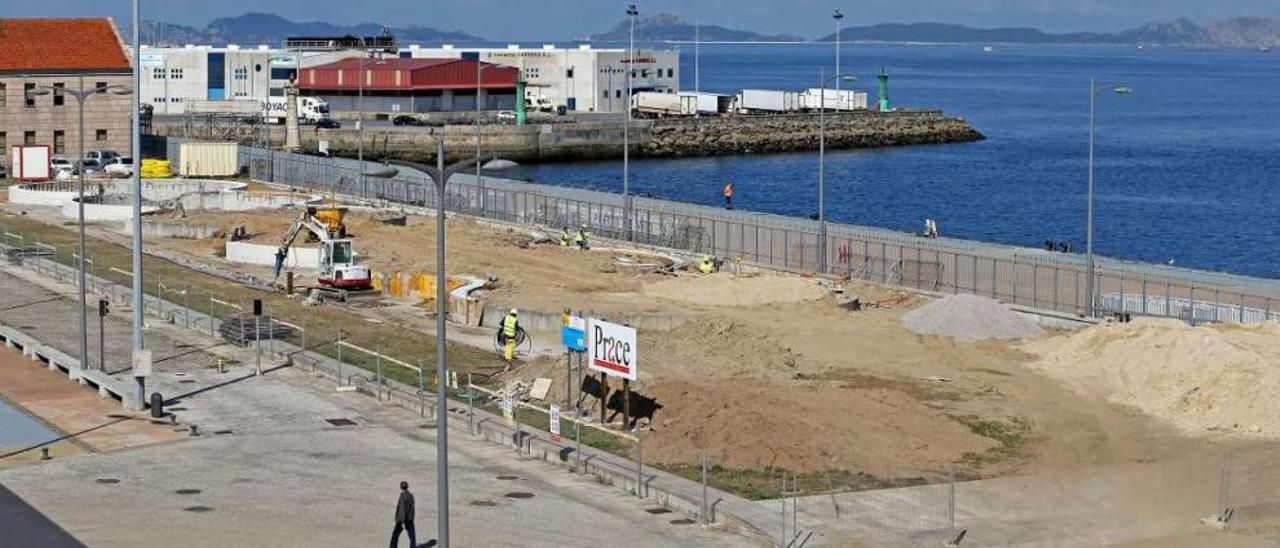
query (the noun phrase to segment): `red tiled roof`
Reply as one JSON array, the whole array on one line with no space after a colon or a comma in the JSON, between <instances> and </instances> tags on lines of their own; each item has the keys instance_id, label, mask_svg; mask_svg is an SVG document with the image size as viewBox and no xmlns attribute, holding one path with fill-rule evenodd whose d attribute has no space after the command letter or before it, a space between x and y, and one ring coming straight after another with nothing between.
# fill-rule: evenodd
<instances>
[{"instance_id":1,"label":"red tiled roof","mask_svg":"<svg viewBox=\"0 0 1280 548\"><path fill-rule=\"evenodd\" d=\"M110 19L33 19L0 19L0 71L13 72L17 71L86 70L127 71L132 68L128 57Z\"/></svg>"},{"instance_id":2,"label":"red tiled roof","mask_svg":"<svg viewBox=\"0 0 1280 548\"><path fill-rule=\"evenodd\" d=\"M379 60L367 59L362 63L366 70L416 70L454 63L465 62L465 60L458 58L391 58ZM311 67L317 69L352 70L358 70L361 65L361 60L357 58L348 58L327 64Z\"/></svg>"}]
</instances>

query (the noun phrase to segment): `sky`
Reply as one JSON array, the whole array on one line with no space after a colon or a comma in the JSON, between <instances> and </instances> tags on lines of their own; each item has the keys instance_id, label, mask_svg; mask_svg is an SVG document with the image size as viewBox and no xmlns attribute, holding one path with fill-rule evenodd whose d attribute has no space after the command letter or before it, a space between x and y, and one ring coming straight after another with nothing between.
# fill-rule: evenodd
<instances>
[{"instance_id":1,"label":"sky","mask_svg":"<svg viewBox=\"0 0 1280 548\"><path fill-rule=\"evenodd\" d=\"M846 13L846 27L889 22L949 22L981 27L1004 26L1029 26L1052 32L1079 31L1116 31L1152 21L1165 21L1184 16L1202 24L1237 15L1265 16L1280 19L1280 0L989 0L656 0L636 1L642 17L659 13L673 13L685 20L771 34L789 34L810 38L834 32L831 10L839 8ZM270 11L295 21L374 22L402 25L413 24L466 32L493 40L564 40L583 37L609 28L622 19L626 3L594 0L360 0L215 0L142 0L143 18L201 27L214 18L252 11ZM128 17L129 0L3 0L0 16L51 17L108 15L123 19Z\"/></svg>"}]
</instances>

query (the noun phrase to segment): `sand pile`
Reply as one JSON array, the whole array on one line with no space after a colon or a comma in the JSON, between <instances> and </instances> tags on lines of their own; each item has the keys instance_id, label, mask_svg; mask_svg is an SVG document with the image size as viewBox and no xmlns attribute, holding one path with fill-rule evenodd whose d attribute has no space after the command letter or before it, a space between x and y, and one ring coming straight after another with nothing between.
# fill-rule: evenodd
<instances>
[{"instance_id":1,"label":"sand pile","mask_svg":"<svg viewBox=\"0 0 1280 548\"><path fill-rule=\"evenodd\" d=\"M747 277L737 277L722 273L709 276L691 275L678 277L644 285L643 292L648 296L694 304L721 306L751 306L798 302L819 299L828 292L817 281L794 276L766 275Z\"/></svg>"},{"instance_id":2,"label":"sand pile","mask_svg":"<svg viewBox=\"0 0 1280 548\"><path fill-rule=\"evenodd\" d=\"M995 445L994 441L972 433L966 427L900 391L884 389L846 389L806 384L798 397L799 385L785 389L745 379L675 379L659 381L651 391L666 407L655 416L654 431L645 438L644 459L662 463L697 463L702 447L710 447L709 456L714 464L735 468L776 467L794 471L861 470L881 478L934 476L968 452L982 453Z\"/></svg>"},{"instance_id":3,"label":"sand pile","mask_svg":"<svg viewBox=\"0 0 1280 548\"><path fill-rule=\"evenodd\" d=\"M1033 320L1011 310L1008 306L989 298L974 295L958 294L939 299L909 312L903 316L904 325L917 334L949 336L964 341L972 341L994 339L1017 339L1041 334L1042 330Z\"/></svg>"},{"instance_id":4,"label":"sand pile","mask_svg":"<svg viewBox=\"0 0 1280 548\"><path fill-rule=\"evenodd\" d=\"M1176 428L1191 434L1219 431L1271 436L1280 435L1280 359L1280 325L1274 322L1256 326L1226 325L1193 327L1176 320L1142 319L1128 324L1102 325L1063 336L1034 341L1023 348L1041 357L1031 366L1068 383L1078 390L1101 392L1112 402L1133 406L1149 414L1170 421Z\"/></svg>"}]
</instances>

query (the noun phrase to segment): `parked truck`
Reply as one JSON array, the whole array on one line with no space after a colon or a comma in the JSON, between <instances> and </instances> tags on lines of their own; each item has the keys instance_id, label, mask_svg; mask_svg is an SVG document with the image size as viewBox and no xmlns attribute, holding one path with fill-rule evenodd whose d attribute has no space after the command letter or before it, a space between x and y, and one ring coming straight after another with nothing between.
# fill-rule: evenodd
<instances>
[{"instance_id":1,"label":"parked truck","mask_svg":"<svg viewBox=\"0 0 1280 548\"><path fill-rule=\"evenodd\" d=\"M653 118L677 116L692 115L692 111L686 113L682 102L683 96L659 92L638 92L632 95L631 107L634 114L639 117Z\"/></svg>"},{"instance_id":2,"label":"parked truck","mask_svg":"<svg viewBox=\"0 0 1280 548\"><path fill-rule=\"evenodd\" d=\"M287 112L287 98L282 96L274 96L264 99L204 100L191 101L187 104L186 111L188 115L203 115L241 116L245 118L260 117L266 122L275 124L284 123ZM303 123L315 123L330 116L327 102L322 99L311 97L297 97L299 121Z\"/></svg>"},{"instance_id":3,"label":"parked truck","mask_svg":"<svg viewBox=\"0 0 1280 548\"><path fill-rule=\"evenodd\" d=\"M801 92L774 90L744 89L738 93L735 107L738 113L747 114L776 114L798 112L803 108Z\"/></svg>"},{"instance_id":4,"label":"parked truck","mask_svg":"<svg viewBox=\"0 0 1280 548\"><path fill-rule=\"evenodd\" d=\"M712 116L730 112L734 97L711 93L701 92L678 92L682 100L682 111L688 114L696 114L702 116Z\"/></svg>"},{"instance_id":5,"label":"parked truck","mask_svg":"<svg viewBox=\"0 0 1280 548\"><path fill-rule=\"evenodd\" d=\"M829 111L842 111L865 110L867 106L867 95L866 91L811 88L802 93L802 101L804 110L816 111L822 108ZM825 91L825 101L822 100Z\"/></svg>"}]
</instances>

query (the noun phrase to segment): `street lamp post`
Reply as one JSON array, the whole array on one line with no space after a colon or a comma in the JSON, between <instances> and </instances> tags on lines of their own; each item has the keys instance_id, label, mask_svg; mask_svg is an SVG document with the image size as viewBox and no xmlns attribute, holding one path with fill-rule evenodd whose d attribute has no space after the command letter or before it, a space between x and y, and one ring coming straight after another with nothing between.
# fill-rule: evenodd
<instances>
[{"instance_id":1,"label":"street lamp post","mask_svg":"<svg viewBox=\"0 0 1280 548\"><path fill-rule=\"evenodd\" d=\"M132 312L132 356L138 356L143 351L143 333L144 319L143 315L142 206L142 197L140 169L142 152L141 147L140 102L135 99L132 103L132 152L135 163L132 178ZM140 93L141 83L140 7L140 0L132 0L132 24L133 56L132 87ZM138 410L145 409L145 377L139 375L135 364L133 394Z\"/></svg>"},{"instance_id":2,"label":"street lamp post","mask_svg":"<svg viewBox=\"0 0 1280 548\"><path fill-rule=\"evenodd\" d=\"M77 192L78 232L76 265L77 271L77 289L79 304L78 324L79 330L79 357L81 370L87 369L88 365L86 276L85 269L86 251L85 247L84 186L85 169L84 104L94 94L110 91L117 95L131 95L133 90L125 86L116 85L96 86L88 90L84 89L83 77L80 77L80 90L68 90L64 87L60 88L40 84L27 92L27 96L54 95L62 96L69 95L76 99L78 108L78 188ZM134 172L138 172L136 163Z\"/></svg>"},{"instance_id":3,"label":"street lamp post","mask_svg":"<svg viewBox=\"0 0 1280 548\"><path fill-rule=\"evenodd\" d=\"M360 167L359 182L362 198L366 197L365 165L364 160L363 147L364 143L363 138L363 96L365 76L364 72L365 70L364 64L365 58L368 54L367 41L366 37L361 36L360 40L361 44L361 51L358 61L358 73L357 77L358 81L357 116L356 126L358 143L358 163Z\"/></svg>"},{"instance_id":4,"label":"street lamp post","mask_svg":"<svg viewBox=\"0 0 1280 548\"><path fill-rule=\"evenodd\" d=\"M624 202L624 221L626 225L625 233L627 241L631 239L631 210L632 202L629 190L629 133L632 114L631 104L633 92L632 75L635 69L634 38L635 18L640 14L635 4L627 4L626 13L630 23L629 40L627 55L626 78L627 96L623 106L626 111L624 122L623 186Z\"/></svg>"},{"instance_id":5,"label":"street lamp post","mask_svg":"<svg viewBox=\"0 0 1280 548\"><path fill-rule=\"evenodd\" d=\"M1089 132L1088 170L1086 235L1086 287L1089 317L1097 317L1097 308L1095 284L1095 264L1093 250L1093 234L1095 179L1094 175L1095 139L1095 118L1097 97L1109 91L1118 94L1128 94L1133 92L1133 88L1124 85L1106 84L1097 84L1095 79L1091 77L1090 82L1090 109Z\"/></svg>"},{"instance_id":6,"label":"street lamp post","mask_svg":"<svg viewBox=\"0 0 1280 548\"><path fill-rule=\"evenodd\" d=\"M841 65L840 61L841 53L841 38L842 22L844 15L841 10L837 9L833 13L833 18L836 24L835 43L835 74L841 74ZM835 89L840 91L840 84L838 79L835 84Z\"/></svg>"},{"instance_id":7,"label":"street lamp post","mask_svg":"<svg viewBox=\"0 0 1280 548\"><path fill-rule=\"evenodd\" d=\"M818 210L819 232L818 244L819 264L819 273L825 273L827 269L827 228L825 216L825 148L826 142L825 133L826 127L825 104L825 92L827 83L833 80L837 82L842 81L855 81L856 76L835 74L829 77L825 74L825 67L820 70L820 104L819 113L820 137L818 179Z\"/></svg>"},{"instance_id":8,"label":"street lamp post","mask_svg":"<svg viewBox=\"0 0 1280 548\"><path fill-rule=\"evenodd\" d=\"M475 127L476 149L475 161L477 186L479 193L479 205L482 218L487 210L486 197L481 161L482 147L482 131L481 127L482 113L481 97L482 89L482 73L486 70L496 65L489 65L487 66L480 62L477 55L476 86L476 112Z\"/></svg>"}]
</instances>

